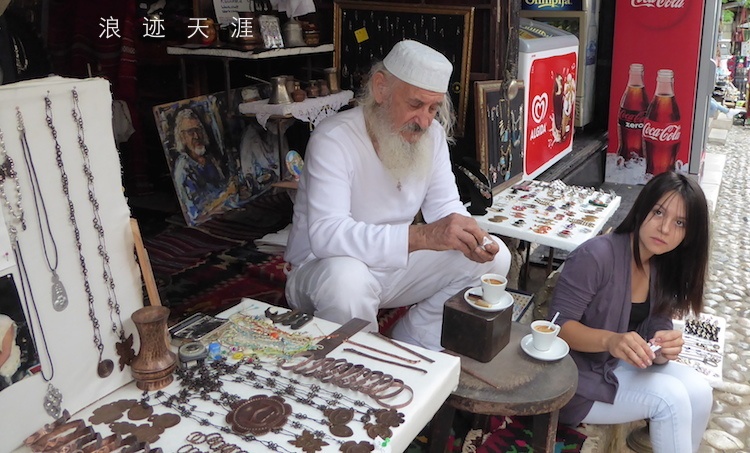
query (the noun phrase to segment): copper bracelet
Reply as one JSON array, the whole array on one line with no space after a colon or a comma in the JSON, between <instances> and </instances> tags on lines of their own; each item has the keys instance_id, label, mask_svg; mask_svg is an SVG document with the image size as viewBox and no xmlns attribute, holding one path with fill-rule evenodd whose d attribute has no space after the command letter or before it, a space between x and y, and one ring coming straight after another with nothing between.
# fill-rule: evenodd
<instances>
[{"instance_id":1,"label":"copper bracelet","mask_svg":"<svg viewBox=\"0 0 750 453\"><path fill-rule=\"evenodd\" d=\"M59 425L29 446L35 452L42 452L58 448L86 434L86 425L84 421L80 419L76 419Z\"/></svg>"},{"instance_id":2,"label":"copper bracelet","mask_svg":"<svg viewBox=\"0 0 750 453\"><path fill-rule=\"evenodd\" d=\"M36 443L43 437L48 434L61 425L69 420L70 414L66 409L59 418L52 422L53 423L46 424L36 432L29 436L24 440L24 445L29 446Z\"/></svg>"}]
</instances>

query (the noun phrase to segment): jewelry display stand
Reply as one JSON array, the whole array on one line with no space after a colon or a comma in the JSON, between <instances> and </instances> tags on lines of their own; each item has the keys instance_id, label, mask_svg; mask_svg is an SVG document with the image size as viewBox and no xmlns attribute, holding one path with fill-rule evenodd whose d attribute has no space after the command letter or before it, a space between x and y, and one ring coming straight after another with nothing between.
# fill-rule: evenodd
<instances>
[{"instance_id":1,"label":"jewelry display stand","mask_svg":"<svg viewBox=\"0 0 750 453\"><path fill-rule=\"evenodd\" d=\"M109 82L103 79L70 79L57 76L0 86L0 126L6 155L2 155L4 199L2 228L0 234L0 273L13 275L26 319L32 330L42 372L31 369L29 375L0 391L0 452L8 451L20 446L24 439L53 418L45 411L44 402L58 389L62 397L60 407L73 413L132 381L130 369L120 363L127 354L120 354L135 337L135 351L139 346L130 314L143 306L140 271L135 260L129 209L123 194L118 153L114 142L111 116L112 102ZM52 280L57 277L68 298L53 308ZM8 171L10 159L14 164L15 177ZM15 206L20 207L26 228L21 225L19 212ZM23 133L19 129L20 118L23 122Z\"/></svg>"}]
</instances>

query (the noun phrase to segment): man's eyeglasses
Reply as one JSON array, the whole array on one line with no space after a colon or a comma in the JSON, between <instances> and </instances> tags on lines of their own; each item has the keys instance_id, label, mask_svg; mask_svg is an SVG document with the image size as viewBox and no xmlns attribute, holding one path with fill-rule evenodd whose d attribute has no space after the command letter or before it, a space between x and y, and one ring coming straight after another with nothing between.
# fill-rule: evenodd
<instances>
[{"instance_id":1,"label":"man's eyeglasses","mask_svg":"<svg viewBox=\"0 0 750 453\"><path fill-rule=\"evenodd\" d=\"M185 129L181 131L181 133L187 136L194 136L201 137L202 133L202 129L199 127L192 127L194 128Z\"/></svg>"}]
</instances>

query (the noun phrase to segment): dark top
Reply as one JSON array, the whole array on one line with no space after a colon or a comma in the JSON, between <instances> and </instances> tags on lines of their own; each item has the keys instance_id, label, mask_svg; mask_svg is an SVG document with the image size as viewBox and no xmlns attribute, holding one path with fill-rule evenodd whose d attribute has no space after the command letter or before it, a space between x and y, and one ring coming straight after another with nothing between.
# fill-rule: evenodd
<instances>
[{"instance_id":1,"label":"dark top","mask_svg":"<svg viewBox=\"0 0 750 453\"><path fill-rule=\"evenodd\" d=\"M631 312L628 327L628 331L635 331L638 325L645 320L649 313L650 309L650 303L648 298L645 302L639 303L633 302L631 308Z\"/></svg>"},{"instance_id":2,"label":"dark top","mask_svg":"<svg viewBox=\"0 0 750 453\"><path fill-rule=\"evenodd\" d=\"M628 331L632 303L630 274L631 252L631 239L629 234L614 234L596 237L584 243L568 256L555 289L549 313L561 312L557 320L561 326L570 320L578 321L589 327L623 333ZM594 401L613 402L617 391L618 382L613 372L618 360L608 352L586 353L571 350L570 354L578 366L579 378L576 394L560 413L560 422L576 425L588 414ZM650 304L649 315L634 329L645 339L650 339L657 330L672 330L672 320L667 316L653 314L655 304ZM651 266L649 294L653 294L657 278L655 267Z\"/></svg>"}]
</instances>

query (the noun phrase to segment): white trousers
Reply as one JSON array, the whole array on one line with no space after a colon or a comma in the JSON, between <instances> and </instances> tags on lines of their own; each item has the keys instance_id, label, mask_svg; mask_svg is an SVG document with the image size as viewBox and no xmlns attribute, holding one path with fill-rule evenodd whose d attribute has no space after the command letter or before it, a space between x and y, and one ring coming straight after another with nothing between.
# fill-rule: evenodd
<instances>
[{"instance_id":1,"label":"white trousers","mask_svg":"<svg viewBox=\"0 0 750 453\"><path fill-rule=\"evenodd\" d=\"M437 251L423 250L410 253L406 268L375 269L352 257L338 257L318 259L292 269L287 278L285 294L291 307L314 313L316 317L343 324L356 317L370 322L369 330L377 331L377 314L379 309L414 305L393 329L393 338L434 350L443 350L440 341L444 302L466 286L479 286L481 275L485 273L499 273L506 276L510 266L510 253L503 242L496 238L500 248L493 261L481 264L470 260L458 251Z\"/></svg>"},{"instance_id":2,"label":"white trousers","mask_svg":"<svg viewBox=\"0 0 750 453\"><path fill-rule=\"evenodd\" d=\"M646 419L650 420L649 425L651 443L654 453L676 453L697 452L709 420L713 402L712 389L706 379L695 370L683 364L671 362L664 365L655 365L645 369L639 369L621 360L614 371L619 383L618 390L613 403L595 402L582 423L599 424L616 424Z\"/></svg>"}]
</instances>

